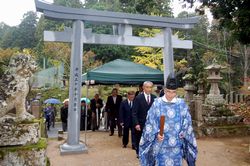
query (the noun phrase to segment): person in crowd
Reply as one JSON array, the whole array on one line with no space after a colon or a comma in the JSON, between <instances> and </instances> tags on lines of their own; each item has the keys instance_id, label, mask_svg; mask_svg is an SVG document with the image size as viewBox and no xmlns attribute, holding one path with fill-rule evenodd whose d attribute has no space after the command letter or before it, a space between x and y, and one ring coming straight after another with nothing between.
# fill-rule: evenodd
<instances>
[{"instance_id":1,"label":"person in crowd","mask_svg":"<svg viewBox=\"0 0 250 166\"><path fill-rule=\"evenodd\" d=\"M86 113L86 102L87 101L83 100L81 102L81 110L80 125L80 130L83 131L85 130L85 119L86 115L85 117Z\"/></svg>"},{"instance_id":2,"label":"person in crowd","mask_svg":"<svg viewBox=\"0 0 250 166\"><path fill-rule=\"evenodd\" d=\"M142 93L143 93L143 84L140 84L138 87L138 91L136 91L135 96L135 97Z\"/></svg>"},{"instance_id":3,"label":"person in crowd","mask_svg":"<svg viewBox=\"0 0 250 166\"><path fill-rule=\"evenodd\" d=\"M143 93L139 94L135 99L134 104L132 110L133 124L135 128L136 142L136 151L137 157L138 159L139 149L139 144L146 119L148 110L149 110L156 97L155 95L151 94L152 92L153 87L153 83L149 81L147 81L143 83Z\"/></svg>"},{"instance_id":4,"label":"person in crowd","mask_svg":"<svg viewBox=\"0 0 250 166\"><path fill-rule=\"evenodd\" d=\"M134 150L136 146L135 139L134 127L131 126L133 126L132 119L132 113L133 101L135 97L135 92L133 91L129 91L127 94L127 99L123 101L122 102L120 106L120 112L119 110L120 116L120 123L123 128L123 137L122 141L123 145L123 148L126 148L129 141L129 130L131 130L131 135L132 147Z\"/></svg>"},{"instance_id":5,"label":"person in crowd","mask_svg":"<svg viewBox=\"0 0 250 166\"><path fill-rule=\"evenodd\" d=\"M51 104L50 108L51 110L51 117L50 121L51 119L51 124L53 128L55 128L55 124L57 112L56 108L54 104Z\"/></svg>"},{"instance_id":6,"label":"person in crowd","mask_svg":"<svg viewBox=\"0 0 250 166\"><path fill-rule=\"evenodd\" d=\"M162 85L158 85L156 91L155 91L158 97L162 97L164 94L164 90Z\"/></svg>"},{"instance_id":7,"label":"person in crowd","mask_svg":"<svg viewBox=\"0 0 250 166\"><path fill-rule=\"evenodd\" d=\"M51 118L52 110L51 106L47 105L48 106L44 108L44 116L46 120L46 123L45 121L47 128L47 130L50 131L51 122Z\"/></svg>"},{"instance_id":8,"label":"person in crowd","mask_svg":"<svg viewBox=\"0 0 250 166\"><path fill-rule=\"evenodd\" d=\"M122 100L122 96L118 95L118 89L114 88L112 91L112 95L110 96L108 96L106 104L106 109L108 113L108 117L110 125L110 132L111 130L110 136L113 136L114 134L114 130L117 124L118 128L118 136L121 137L122 135L122 128L119 123L118 120L120 104Z\"/></svg>"},{"instance_id":9,"label":"person in crowd","mask_svg":"<svg viewBox=\"0 0 250 166\"><path fill-rule=\"evenodd\" d=\"M178 89L176 78L170 75L167 81L165 89L165 94L163 97L157 98L148 112L148 115L140 142L139 152L139 156L141 165L145 165L151 166L155 165L162 166L169 165L178 166L182 166L182 161L183 155L186 160L189 166L194 166L197 154L197 145L192 126L192 122L188 107L184 100L177 97L176 92L177 87ZM161 115L165 117L165 121L161 124L160 119ZM163 130L162 134L159 133L160 127L161 125Z\"/></svg>"},{"instance_id":10,"label":"person in crowd","mask_svg":"<svg viewBox=\"0 0 250 166\"><path fill-rule=\"evenodd\" d=\"M64 104L62 108L61 106L61 113L60 111L62 126L62 128L64 132L67 131L67 127L68 113L68 101L64 101Z\"/></svg>"},{"instance_id":11,"label":"person in crowd","mask_svg":"<svg viewBox=\"0 0 250 166\"><path fill-rule=\"evenodd\" d=\"M101 109L103 106L103 101L99 96L99 94L95 94L94 98L92 99L90 103L90 107L92 114L92 131L95 131L96 129L98 130L100 125L100 121Z\"/></svg>"}]
</instances>

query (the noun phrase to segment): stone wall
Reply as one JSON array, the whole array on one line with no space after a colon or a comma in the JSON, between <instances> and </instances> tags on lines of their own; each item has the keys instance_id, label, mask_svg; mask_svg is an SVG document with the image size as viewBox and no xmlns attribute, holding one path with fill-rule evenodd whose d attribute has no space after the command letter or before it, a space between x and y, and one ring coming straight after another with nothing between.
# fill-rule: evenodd
<instances>
[{"instance_id":1,"label":"stone wall","mask_svg":"<svg viewBox=\"0 0 250 166\"><path fill-rule=\"evenodd\" d=\"M201 130L196 133L198 133L200 137L208 136L209 137L220 137L237 136L249 136L250 134L250 125L246 125L242 124L243 125L235 125L217 126L203 126L198 129Z\"/></svg>"}]
</instances>

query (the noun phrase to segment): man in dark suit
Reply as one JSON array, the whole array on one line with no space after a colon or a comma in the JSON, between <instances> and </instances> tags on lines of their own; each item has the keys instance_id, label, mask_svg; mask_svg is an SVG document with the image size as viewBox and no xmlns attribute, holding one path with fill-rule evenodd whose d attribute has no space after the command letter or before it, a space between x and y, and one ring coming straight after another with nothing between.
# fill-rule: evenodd
<instances>
[{"instance_id":1,"label":"man in dark suit","mask_svg":"<svg viewBox=\"0 0 250 166\"><path fill-rule=\"evenodd\" d=\"M112 95L108 97L106 104L106 109L108 113L108 117L110 125L110 131L111 131L110 135L111 137L114 133L114 129L117 124L118 128L118 136L121 137L122 135L122 128L119 123L119 112L120 104L122 100L122 96L118 95L118 91L115 87L112 91Z\"/></svg>"},{"instance_id":2,"label":"man in dark suit","mask_svg":"<svg viewBox=\"0 0 250 166\"><path fill-rule=\"evenodd\" d=\"M143 93L143 84L140 84L138 88L138 91L136 91L135 96L135 97L142 93Z\"/></svg>"},{"instance_id":3,"label":"man in dark suit","mask_svg":"<svg viewBox=\"0 0 250 166\"><path fill-rule=\"evenodd\" d=\"M139 149L139 144L144 126L146 121L147 113L150 108L156 97L156 96L151 94L152 92L153 87L153 83L149 81L147 81L143 83L143 93L140 94L135 98L134 103L132 110L133 124L136 130L135 129L136 141L136 151L137 157L138 159Z\"/></svg>"},{"instance_id":4,"label":"man in dark suit","mask_svg":"<svg viewBox=\"0 0 250 166\"><path fill-rule=\"evenodd\" d=\"M99 94L95 94L94 98L92 99L90 103L90 107L92 112L92 131L95 131L96 129L98 130L100 123L100 119L101 109L103 106L103 101L104 100L100 99Z\"/></svg>"},{"instance_id":5,"label":"man in dark suit","mask_svg":"<svg viewBox=\"0 0 250 166\"><path fill-rule=\"evenodd\" d=\"M86 111L85 112L86 108L86 103L83 99L81 102L81 109L80 113L81 111L80 122L80 130L83 131L85 130L85 119L86 115L85 117Z\"/></svg>"},{"instance_id":6,"label":"man in dark suit","mask_svg":"<svg viewBox=\"0 0 250 166\"><path fill-rule=\"evenodd\" d=\"M60 112L62 124L62 128L64 132L67 131L67 127L68 113L68 101L67 100L63 102L64 104L63 108L62 106L61 109L61 114Z\"/></svg>"},{"instance_id":7,"label":"man in dark suit","mask_svg":"<svg viewBox=\"0 0 250 166\"><path fill-rule=\"evenodd\" d=\"M126 148L129 141L129 131L131 128L131 136L132 144L132 148L135 149L135 135L134 130L135 130L132 123L132 111L133 101L135 97L135 92L133 91L129 91L127 95L127 99L123 101L122 102L120 106L120 123L123 128L123 141L122 139L123 144L123 148Z\"/></svg>"}]
</instances>

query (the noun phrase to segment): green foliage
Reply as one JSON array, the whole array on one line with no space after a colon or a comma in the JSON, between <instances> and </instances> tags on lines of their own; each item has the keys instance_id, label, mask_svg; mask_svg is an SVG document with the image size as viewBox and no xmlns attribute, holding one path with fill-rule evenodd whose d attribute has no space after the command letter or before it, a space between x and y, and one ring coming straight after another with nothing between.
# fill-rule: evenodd
<instances>
[{"instance_id":1,"label":"green foliage","mask_svg":"<svg viewBox=\"0 0 250 166\"><path fill-rule=\"evenodd\" d=\"M36 22L37 17L36 13L31 11L29 11L23 15L23 19L19 26L10 28L6 26L3 26L2 28L5 32L1 38L1 43L0 47L3 48L12 48L17 47L21 49L28 48L33 48L36 44L35 34L37 21Z\"/></svg>"},{"instance_id":2,"label":"green foliage","mask_svg":"<svg viewBox=\"0 0 250 166\"><path fill-rule=\"evenodd\" d=\"M46 100L47 99L52 98L56 98L60 100L60 101L64 101L62 100L69 98L68 94L69 90L68 88L61 89L59 88L52 88L48 89L34 89L30 91L27 97L27 99L31 99L35 98L38 93L41 93L42 94L41 99L42 102Z\"/></svg>"},{"instance_id":3,"label":"green foliage","mask_svg":"<svg viewBox=\"0 0 250 166\"><path fill-rule=\"evenodd\" d=\"M243 44L249 44L250 42L250 28L249 26L250 22L250 18L249 1L247 0L198 0L203 3L202 4L198 10L201 14L203 14L206 7L210 8L214 18L218 20L219 20L220 26L225 28L231 31L236 38L238 40ZM192 4L194 3L194 0L184 0Z\"/></svg>"},{"instance_id":4,"label":"green foliage","mask_svg":"<svg viewBox=\"0 0 250 166\"><path fill-rule=\"evenodd\" d=\"M224 116L231 116L235 115L230 109L224 106L219 106L221 107L216 107L216 110L215 110L217 113L219 117Z\"/></svg>"},{"instance_id":5,"label":"green foliage","mask_svg":"<svg viewBox=\"0 0 250 166\"><path fill-rule=\"evenodd\" d=\"M202 16L199 23L192 29L188 30L174 30L175 35L177 33L179 38L193 40L193 50L174 49L175 68L178 73L185 74L187 71L195 76L195 80L203 80L205 78L204 67L210 64L211 60L215 57L224 66L228 67L223 73L224 80L222 82L222 86L225 90L232 85L238 88L241 84L241 79L245 73L249 73L247 68L248 64L244 65L245 62L243 45L238 43L235 39L242 39L247 40L249 37L249 27L244 25L249 22L249 11L246 11L246 0L238 1L230 0L225 2L221 0L205 0L202 5L211 7L213 14L218 16L219 20L214 20L210 30L206 16ZM70 56L71 52L69 43L52 43L43 41L43 30L61 31L68 27L72 27L72 21L60 21L48 20L42 15L37 23L36 19L37 17L34 12L27 12L23 17L23 19L19 26L12 27L0 22L0 74L2 74L6 68L10 57L13 53L24 48L30 48L40 68L42 68L45 57L45 68L59 65L59 63L63 63L65 68L65 74L68 79L70 67ZM127 60L131 60L158 69L163 70L163 63L162 50L159 48L135 47L107 45L94 45L84 44L83 67L84 72L92 69L102 64L118 58ZM170 0L98 0L54 0L55 4L69 7L84 8L122 12L163 16L173 16L169 6ZM84 28L91 28L93 33L102 34L113 34L113 29L112 25L103 25L86 22ZM133 27L133 34L138 36L147 37L151 37L160 32L159 29ZM178 17L182 18L196 16L194 13L181 12ZM248 51L250 46L246 46ZM212 7L211 4L217 4ZM193 0L185 0L190 2Z\"/></svg>"},{"instance_id":6,"label":"green foliage","mask_svg":"<svg viewBox=\"0 0 250 166\"><path fill-rule=\"evenodd\" d=\"M3 48L3 49L16 47L15 43L16 41L15 35L17 35L17 27L11 27L7 29L6 29L4 34L2 35L1 40L1 44L0 42L1 46L0 47Z\"/></svg>"},{"instance_id":7,"label":"green foliage","mask_svg":"<svg viewBox=\"0 0 250 166\"><path fill-rule=\"evenodd\" d=\"M160 0L156 1L148 0L120 0L120 2L125 12L133 13L137 13L150 15L165 16L170 16L172 15L170 5L170 0Z\"/></svg>"},{"instance_id":8,"label":"green foliage","mask_svg":"<svg viewBox=\"0 0 250 166\"><path fill-rule=\"evenodd\" d=\"M0 25L0 47L2 47L2 43L3 45L2 41L5 34L9 31L11 27L6 24L3 22L1 22Z\"/></svg>"},{"instance_id":9,"label":"green foliage","mask_svg":"<svg viewBox=\"0 0 250 166\"><path fill-rule=\"evenodd\" d=\"M83 73L84 73L101 65L102 65L102 62L100 60L96 60L96 55L95 53L91 51L86 51L88 52L84 52L83 59L83 71L82 69Z\"/></svg>"},{"instance_id":10,"label":"green foliage","mask_svg":"<svg viewBox=\"0 0 250 166\"><path fill-rule=\"evenodd\" d=\"M54 0L54 4L62 6L70 7L77 8L82 8L83 6L82 2L79 0Z\"/></svg>"},{"instance_id":11,"label":"green foliage","mask_svg":"<svg viewBox=\"0 0 250 166\"><path fill-rule=\"evenodd\" d=\"M84 6L86 8L119 12L136 13L143 14L156 15L167 16L171 15L171 10L169 6L170 1L168 0L153 1L143 0L136 1L134 0L113 0L109 1L105 0L86 0ZM87 51L92 50L96 55L96 59L101 61L104 63L111 61L118 58L127 60L131 59L130 54L131 55L137 55L131 58L136 60L135 61L155 68L162 69L162 57L160 49L156 49L148 50L147 54L143 55L139 52L143 52L144 48L138 48L134 49L130 47L124 46L114 46L106 45L108 46L98 45L85 45L84 48ZM92 28L92 31L96 33L112 34L112 26L108 25L91 25L87 24L87 28ZM151 34L142 34L147 32L143 31L139 36L147 36ZM138 35L140 29L136 29L134 33ZM152 53L156 56L150 57ZM148 57L143 59L143 56ZM154 63L149 63L152 62Z\"/></svg>"},{"instance_id":12,"label":"green foliage","mask_svg":"<svg viewBox=\"0 0 250 166\"><path fill-rule=\"evenodd\" d=\"M106 45L85 45L83 50L90 51L90 50L95 53L96 57L95 59L101 61L103 63L104 63L117 59L122 59L126 60L130 59L130 55L131 55L133 51L131 47L126 46L122 46Z\"/></svg>"},{"instance_id":13,"label":"green foliage","mask_svg":"<svg viewBox=\"0 0 250 166\"><path fill-rule=\"evenodd\" d=\"M159 70L163 70L163 58L162 49L151 48L149 47L137 47L135 48L137 55L132 56L132 57L134 60L134 62L148 66L152 68L159 69Z\"/></svg>"},{"instance_id":14,"label":"green foliage","mask_svg":"<svg viewBox=\"0 0 250 166\"><path fill-rule=\"evenodd\" d=\"M134 62L148 66L156 69L163 70L163 57L162 50L161 48L143 47L136 47L134 48L135 52L135 55L132 56ZM138 36L145 37L153 37L157 34L161 32L159 29L154 29L144 28L144 30L138 34L140 35Z\"/></svg>"},{"instance_id":15,"label":"green foliage","mask_svg":"<svg viewBox=\"0 0 250 166\"><path fill-rule=\"evenodd\" d=\"M9 48L5 49L0 49L0 79L1 77L4 73L8 66L11 56L12 56L18 52L18 49L17 48L11 49L12 48Z\"/></svg>"},{"instance_id":16,"label":"green foliage","mask_svg":"<svg viewBox=\"0 0 250 166\"><path fill-rule=\"evenodd\" d=\"M184 58L184 59L179 60L181 61L176 61L175 64L175 68L177 72L183 70L187 70L188 65L188 61Z\"/></svg>"},{"instance_id":17,"label":"green foliage","mask_svg":"<svg viewBox=\"0 0 250 166\"><path fill-rule=\"evenodd\" d=\"M72 25L72 21L61 21L49 20L45 19L43 15L42 15L39 20L37 24L36 32L35 33L35 37L38 42L35 49L38 63L38 64L42 69L44 58L45 58L47 63L45 67L47 68L59 63L59 61L64 64L66 77L70 76L69 75L70 65L70 55L71 51L70 48L70 44L66 43L53 43L45 42L44 44L43 38L43 34L44 30L59 31L61 31L65 29L65 27L71 27ZM78 8L82 8L83 6L82 2L78 0L55 0L53 4L64 6Z\"/></svg>"}]
</instances>

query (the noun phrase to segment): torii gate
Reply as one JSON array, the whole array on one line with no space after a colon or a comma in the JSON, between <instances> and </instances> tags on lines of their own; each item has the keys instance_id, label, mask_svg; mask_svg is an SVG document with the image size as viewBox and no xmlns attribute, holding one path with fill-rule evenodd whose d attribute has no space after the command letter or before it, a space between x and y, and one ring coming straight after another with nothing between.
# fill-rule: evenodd
<instances>
[{"instance_id":1,"label":"torii gate","mask_svg":"<svg viewBox=\"0 0 250 166\"><path fill-rule=\"evenodd\" d=\"M174 67L173 48L192 49L192 41L186 40L180 40L176 37L172 35L172 28L181 29L190 29L197 23L199 19L198 17L186 18L172 18L153 16L115 12L91 10L89 9L79 9L53 5L36 0L35 0L36 10L43 13L46 18L61 20L73 20L73 29L66 29L62 32L58 32L44 31L44 41L70 42L72 43L70 75L69 101L68 124L68 130L67 143L60 146L61 154L70 153L79 153L88 151L86 145L79 142L80 122L80 113L81 83L82 65L83 45L84 43L93 44L109 44L120 45L135 46L158 47L163 48L164 76L164 85L166 82L167 76L174 71ZM92 33L91 29L84 29L84 21L99 23L106 23L113 24L118 31L112 35L102 34L96 34ZM138 37L132 35L132 25L153 27L162 29L163 33L153 37Z\"/></svg>"}]
</instances>

